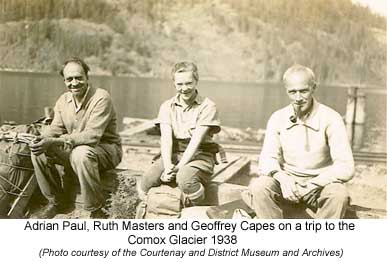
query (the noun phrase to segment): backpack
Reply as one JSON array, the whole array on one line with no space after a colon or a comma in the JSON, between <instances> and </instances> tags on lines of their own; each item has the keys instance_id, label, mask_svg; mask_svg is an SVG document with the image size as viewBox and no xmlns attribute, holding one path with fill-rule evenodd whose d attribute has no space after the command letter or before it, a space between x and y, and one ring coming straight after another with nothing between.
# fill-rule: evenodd
<instances>
[{"instance_id":1,"label":"backpack","mask_svg":"<svg viewBox=\"0 0 387 262\"><path fill-rule=\"evenodd\" d=\"M153 219L168 219L179 218L181 214L181 210L183 209L183 195L181 191L178 187L172 187L168 185L163 185L151 188L148 192L146 199L139 204L136 214L136 218Z\"/></svg>"},{"instance_id":2,"label":"backpack","mask_svg":"<svg viewBox=\"0 0 387 262\"><path fill-rule=\"evenodd\" d=\"M31 160L29 144L36 136L40 134L41 125L37 124L32 124L28 125L2 125L0 128L0 216L4 216L7 214L11 207L13 200L18 197L23 196L23 189L26 184L33 174L34 169Z\"/></svg>"}]
</instances>

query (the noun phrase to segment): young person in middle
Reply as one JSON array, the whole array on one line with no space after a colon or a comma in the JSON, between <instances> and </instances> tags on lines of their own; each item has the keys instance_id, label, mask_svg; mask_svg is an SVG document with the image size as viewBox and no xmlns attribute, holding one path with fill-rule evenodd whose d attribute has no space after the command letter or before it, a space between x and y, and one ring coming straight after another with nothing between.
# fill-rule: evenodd
<instances>
[{"instance_id":1,"label":"young person in middle","mask_svg":"<svg viewBox=\"0 0 387 262\"><path fill-rule=\"evenodd\" d=\"M218 133L221 128L217 109L215 103L208 98L200 96L197 90L197 86L199 78L197 67L193 62L180 62L175 64L172 70L172 77L176 91L176 95L162 104L160 108L156 124L160 126L161 134L161 158L155 161L148 171L145 173L140 183L140 190L139 195L144 197L150 188L159 186L162 183L168 183L175 182L184 194L189 205L199 205L205 198L205 186L213 172L214 166L216 162L216 154L219 150L219 146L212 141L213 134Z\"/></svg>"}]
</instances>

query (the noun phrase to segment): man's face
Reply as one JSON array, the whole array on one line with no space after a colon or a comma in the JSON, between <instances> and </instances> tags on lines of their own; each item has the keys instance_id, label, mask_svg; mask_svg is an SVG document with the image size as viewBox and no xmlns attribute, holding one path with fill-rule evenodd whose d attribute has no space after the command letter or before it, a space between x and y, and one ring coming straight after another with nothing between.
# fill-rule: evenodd
<instances>
[{"instance_id":1,"label":"man's face","mask_svg":"<svg viewBox=\"0 0 387 262\"><path fill-rule=\"evenodd\" d=\"M197 82L194 78L192 72L179 72L174 74L174 84L177 91L180 95L180 98L184 100L187 103L191 102L194 98L196 95L196 90Z\"/></svg>"},{"instance_id":2,"label":"man's face","mask_svg":"<svg viewBox=\"0 0 387 262\"><path fill-rule=\"evenodd\" d=\"M73 62L69 62L64 68L63 72L64 78L64 82L66 86L69 90L76 98L81 99L83 98L87 90L88 83L86 75L81 65L78 64Z\"/></svg>"},{"instance_id":3,"label":"man's face","mask_svg":"<svg viewBox=\"0 0 387 262\"><path fill-rule=\"evenodd\" d=\"M288 76L285 83L286 90L289 97L296 113L301 113L302 116L307 113L311 108L315 87L309 83L309 77L306 73L302 72L296 72Z\"/></svg>"}]
</instances>

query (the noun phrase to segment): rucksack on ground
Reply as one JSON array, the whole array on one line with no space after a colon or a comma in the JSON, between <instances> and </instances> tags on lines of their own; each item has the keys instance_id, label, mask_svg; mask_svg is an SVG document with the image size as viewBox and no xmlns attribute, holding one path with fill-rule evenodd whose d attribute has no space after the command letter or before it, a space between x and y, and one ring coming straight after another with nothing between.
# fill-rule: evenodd
<instances>
[{"instance_id":1,"label":"rucksack on ground","mask_svg":"<svg viewBox=\"0 0 387 262\"><path fill-rule=\"evenodd\" d=\"M140 203L137 210L136 218L153 219L168 219L179 218L181 214L181 210L183 209L183 205L184 201L183 194L178 187L172 187L168 185L160 185L162 186L151 188L149 191L145 200Z\"/></svg>"},{"instance_id":2,"label":"rucksack on ground","mask_svg":"<svg viewBox=\"0 0 387 262\"><path fill-rule=\"evenodd\" d=\"M33 166L31 161L30 150L28 143L32 141L36 135L40 134L41 124L31 124L29 125L2 125L0 128L0 216L6 216L11 207L14 200L18 197L29 197L23 195L23 189L27 182L33 174Z\"/></svg>"}]
</instances>

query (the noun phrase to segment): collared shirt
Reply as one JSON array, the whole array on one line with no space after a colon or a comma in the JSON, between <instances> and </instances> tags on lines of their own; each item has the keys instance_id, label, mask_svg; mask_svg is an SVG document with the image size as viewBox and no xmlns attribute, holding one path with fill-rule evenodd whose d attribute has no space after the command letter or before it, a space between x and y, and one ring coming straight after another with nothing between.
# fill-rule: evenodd
<instances>
[{"instance_id":1,"label":"collared shirt","mask_svg":"<svg viewBox=\"0 0 387 262\"><path fill-rule=\"evenodd\" d=\"M89 145L93 146L99 144L114 144L121 145L121 141L117 131L117 120L111 98L108 92L102 89L89 86L81 105L80 103L77 108L73 97L71 93L67 92L60 97L57 101L54 110L54 118L49 128L44 132L43 136L62 137L70 141L73 146L82 145Z\"/></svg>"},{"instance_id":2,"label":"collared shirt","mask_svg":"<svg viewBox=\"0 0 387 262\"><path fill-rule=\"evenodd\" d=\"M269 175L272 171L284 169L288 174L295 176L296 181L304 182L309 180L309 182L320 186L324 186L330 183L337 182L345 182L352 178L354 171L354 162L351 148L349 144L345 126L341 117L336 111L314 100L311 112L302 120L298 119L294 124L290 119L294 112L292 104L275 112L268 121L264 143L259 161L260 172L265 175Z\"/></svg>"},{"instance_id":3,"label":"collared shirt","mask_svg":"<svg viewBox=\"0 0 387 262\"><path fill-rule=\"evenodd\" d=\"M78 112L82 107L82 105L86 99L90 88L90 87L88 84L85 94L79 103L77 103L76 98L75 100L73 93L72 95L73 99L72 100L75 108L75 112L78 113Z\"/></svg>"},{"instance_id":4,"label":"collared shirt","mask_svg":"<svg viewBox=\"0 0 387 262\"><path fill-rule=\"evenodd\" d=\"M157 124L167 124L172 127L174 138L179 139L191 139L194 129L199 126L211 126L210 130L202 142L208 142L212 140L212 136L220 131L220 122L215 103L209 99L202 97L198 94L196 95L195 99L191 105L186 106L179 101L179 93L177 95L166 101L161 105L156 123Z\"/></svg>"}]
</instances>

